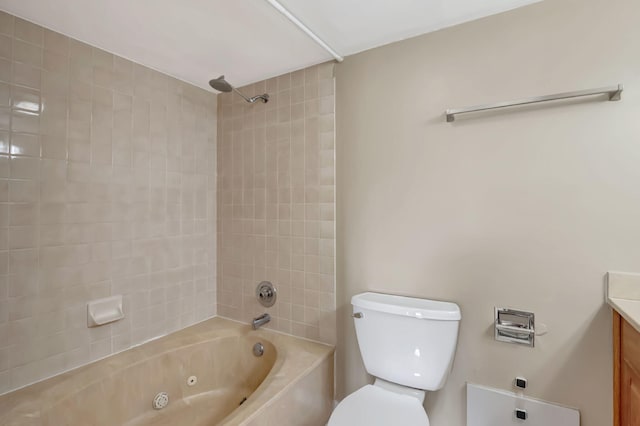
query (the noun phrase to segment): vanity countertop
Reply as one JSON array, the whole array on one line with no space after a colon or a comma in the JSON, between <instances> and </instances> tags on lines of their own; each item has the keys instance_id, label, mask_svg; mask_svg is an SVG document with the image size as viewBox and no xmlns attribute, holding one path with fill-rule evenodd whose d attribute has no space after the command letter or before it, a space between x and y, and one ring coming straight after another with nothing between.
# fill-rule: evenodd
<instances>
[{"instance_id":1,"label":"vanity countertop","mask_svg":"<svg viewBox=\"0 0 640 426\"><path fill-rule=\"evenodd\" d=\"M608 304L640 333L640 274L636 274L619 272L608 272L607 291L606 300Z\"/></svg>"},{"instance_id":2,"label":"vanity countertop","mask_svg":"<svg viewBox=\"0 0 640 426\"><path fill-rule=\"evenodd\" d=\"M616 311L631 325L638 331L640 332L640 300L633 300L617 298L613 298L609 297L607 301L610 306Z\"/></svg>"}]
</instances>

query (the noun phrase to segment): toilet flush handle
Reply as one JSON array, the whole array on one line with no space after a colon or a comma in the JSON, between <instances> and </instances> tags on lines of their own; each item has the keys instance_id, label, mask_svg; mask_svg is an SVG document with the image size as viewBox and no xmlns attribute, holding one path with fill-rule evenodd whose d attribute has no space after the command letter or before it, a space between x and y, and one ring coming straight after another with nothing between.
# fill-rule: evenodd
<instances>
[{"instance_id":1,"label":"toilet flush handle","mask_svg":"<svg viewBox=\"0 0 640 426\"><path fill-rule=\"evenodd\" d=\"M352 316L353 318L357 318L359 319L364 317L363 313L359 312L355 312L357 313L353 313Z\"/></svg>"}]
</instances>

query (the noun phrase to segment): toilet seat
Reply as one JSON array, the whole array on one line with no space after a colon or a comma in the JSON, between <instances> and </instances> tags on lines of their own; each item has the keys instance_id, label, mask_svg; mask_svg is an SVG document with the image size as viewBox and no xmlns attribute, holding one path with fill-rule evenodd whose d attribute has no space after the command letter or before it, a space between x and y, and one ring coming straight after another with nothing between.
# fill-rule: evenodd
<instances>
[{"instance_id":1,"label":"toilet seat","mask_svg":"<svg viewBox=\"0 0 640 426\"><path fill-rule=\"evenodd\" d=\"M356 425L379 426L393 426L397 425L408 426L429 426L429 419L420 401L415 397L401 394L384 389L378 386L366 385L348 396L336 407L331 416L327 426L352 426Z\"/></svg>"}]
</instances>

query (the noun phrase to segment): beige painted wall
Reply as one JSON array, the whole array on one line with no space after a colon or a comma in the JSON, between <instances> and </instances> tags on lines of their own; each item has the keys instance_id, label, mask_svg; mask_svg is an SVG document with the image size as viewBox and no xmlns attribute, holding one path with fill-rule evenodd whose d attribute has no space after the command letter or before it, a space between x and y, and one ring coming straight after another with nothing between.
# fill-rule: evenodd
<instances>
[{"instance_id":1,"label":"beige painted wall","mask_svg":"<svg viewBox=\"0 0 640 426\"><path fill-rule=\"evenodd\" d=\"M549 0L532 6L355 55L337 66L337 212L338 394L340 398L370 380L363 370L352 325L349 300L356 293L369 290L456 301L464 313L453 371L444 390L427 396L426 407L434 425L461 426L465 423L465 381L510 389L513 376L522 375L530 379L529 395L580 408L584 426L611 425L612 364L610 311L603 303L603 276L608 269L640 272L640 3L634 0ZM462 118L453 124L444 122L444 109L620 83L626 84L623 102L578 101ZM507 306L534 311L538 322L548 325L548 334L538 338L535 349L495 342L492 337L493 306Z\"/></svg>"},{"instance_id":2,"label":"beige painted wall","mask_svg":"<svg viewBox=\"0 0 640 426\"><path fill-rule=\"evenodd\" d=\"M336 339L335 292L335 190L334 63L326 63L256 83L240 89L251 96L267 92L270 96L269 103L249 104L235 93L219 94L218 126L218 315L245 322L265 312L272 314L272 320L266 327L299 336L334 344ZM274 307L264 308L256 301L255 288L263 280L271 281L277 289L278 299Z\"/></svg>"},{"instance_id":3,"label":"beige painted wall","mask_svg":"<svg viewBox=\"0 0 640 426\"><path fill-rule=\"evenodd\" d=\"M0 12L0 394L198 322L215 314L216 95L78 41ZM125 320L96 328L86 328L86 303L90 300L116 294L124 295Z\"/></svg>"}]
</instances>

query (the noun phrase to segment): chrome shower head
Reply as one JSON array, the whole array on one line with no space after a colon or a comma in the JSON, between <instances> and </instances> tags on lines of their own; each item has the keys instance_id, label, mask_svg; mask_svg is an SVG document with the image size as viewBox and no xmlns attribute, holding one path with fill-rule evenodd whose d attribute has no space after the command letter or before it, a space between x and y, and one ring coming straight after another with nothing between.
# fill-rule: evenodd
<instances>
[{"instance_id":1,"label":"chrome shower head","mask_svg":"<svg viewBox=\"0 0 640 426\"><path fill-rule=\"evenodd\" d=\"M227 93L228 92L235 91L239 95L246 101L250 103L254 103L258 100L260 100L264 103L267 103L269 99L269 95L265 93L266 94L259 95L249 98L247 97L228 82L225 79L223 74L219 77L209 81L210 86L216 90Z\"/></svg>"},{"instance_id":2,"label":"chrome shower head","mask_svg":"<svg viewBox=\"0 0 640 426\"><path fill-rule=\"evenodd\" d=\"M221 75L220 77L210 80L209 83L212 88L221 92L231 92L233 88L233 86L225 80L224 75Z\"/></svg>"}]
</instances>

